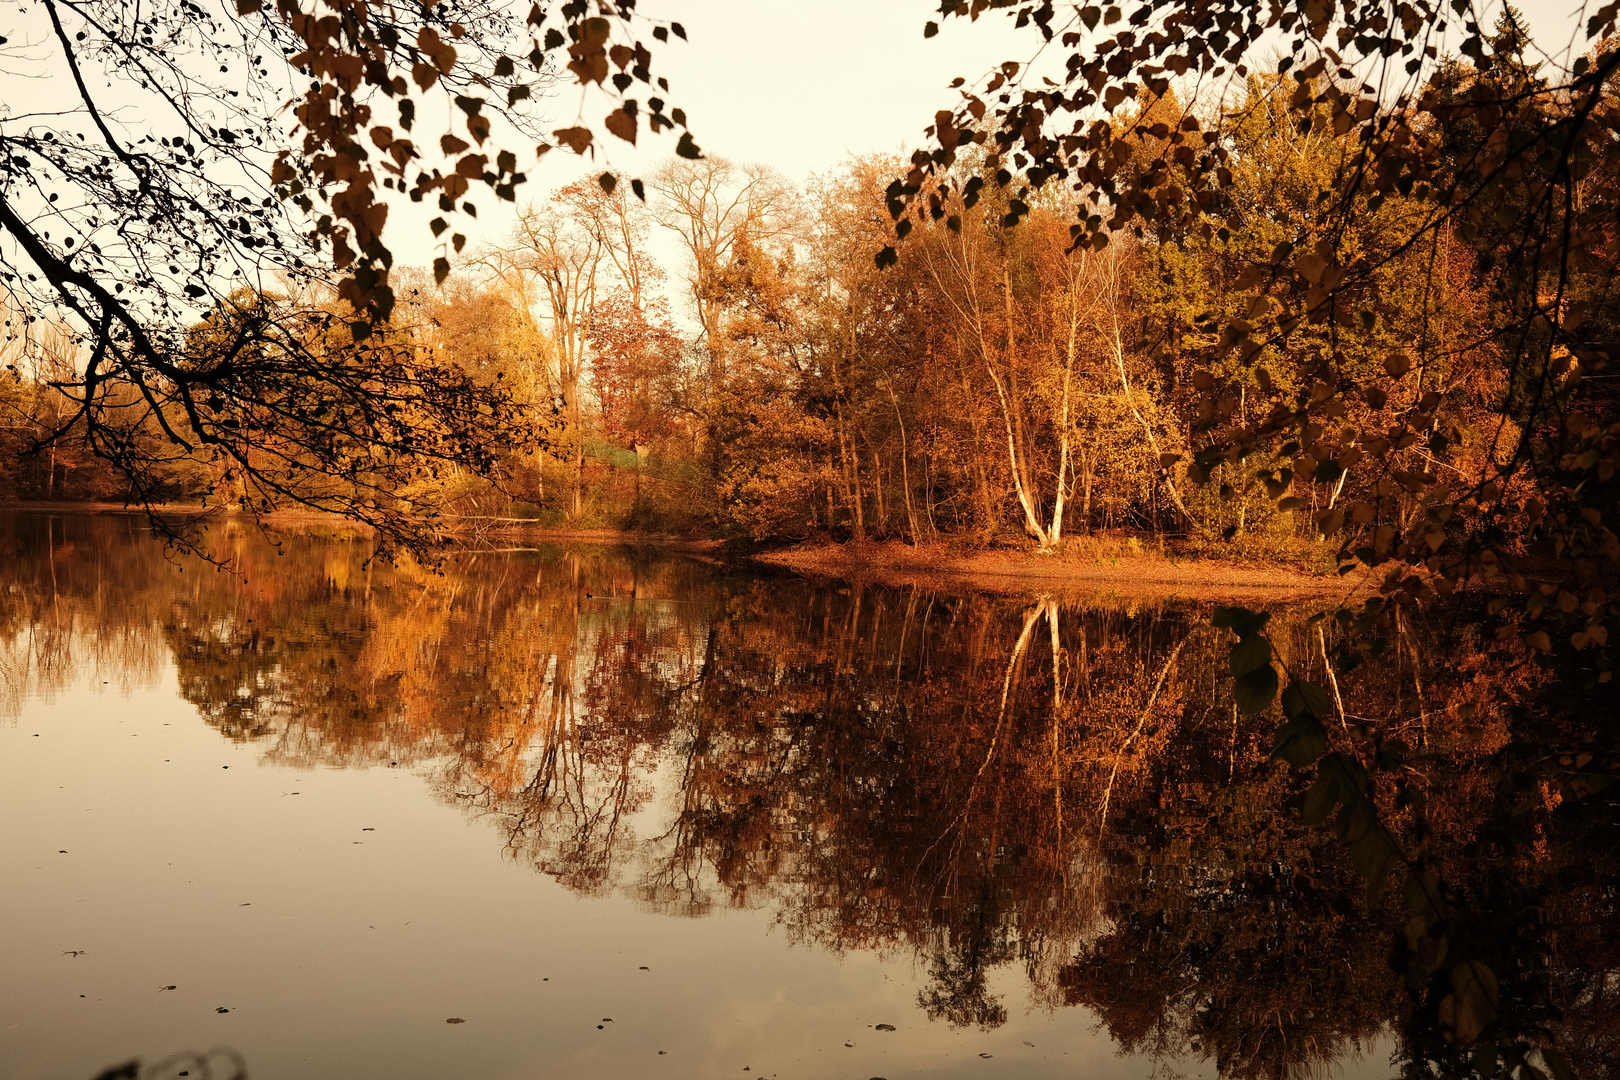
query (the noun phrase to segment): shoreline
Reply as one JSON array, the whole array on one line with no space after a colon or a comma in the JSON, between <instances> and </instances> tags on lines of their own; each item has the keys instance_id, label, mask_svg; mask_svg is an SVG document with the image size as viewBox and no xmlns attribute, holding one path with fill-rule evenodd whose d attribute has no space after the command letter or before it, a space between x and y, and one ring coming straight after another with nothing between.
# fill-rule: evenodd
<instances>
[{"instance_id":1,"label":"shoreline","mask_svg":"<svg viewBox=\"0 0 1620 1080\"><path fill-rule=\"evenodd\" d=\"M1032 551L989 550L963 553L944 544L913 546L899 542L819 544L746 555L747 560L814 576L880 584L970 589L999 593L1103 594L1162 598L1283 600L1335 596L1341 598L1365 592L1371 581L1365 572L1344 576L1310 574L1285 564L1244 565L1198 556L1175 558L1147 552L1104 558L1075 554L1042 555Z\"/></svg>"},{"instance_id":2,"label":"shoreline","mask_svg":"<svg viewBox=\"0 0 1620 1080\"><path fill-rule=\"evenodd\" d=\"M1284 562L1238 564L1198 554L1179 557L1109 542L1074 545L1064 553L1044 555L1031 550L993 549L965 550L944 542L913 546L902 541L828 542L758 550L720 539L609 528L557 528L505 518L482 529L455 530L452 541L476 551L482 543L500 551L510 544L582 544L658 548L712 561L752 564L811 577L896 586L971 590L1003 594L1048 594L1271 601L1352 596L1369 590L1372 575L1364 571L1344 577L1310 573ZM0 505L0 511L39 513L90 513L145 514L145 509L115 503L29 502ZM263 519L269 527L319 524L365 528L340 516L305 510L275 511ZM168 504L152 508L162 514L252 519L253 515L232 509L185 504Z\"/></svg>"}]
</instances>

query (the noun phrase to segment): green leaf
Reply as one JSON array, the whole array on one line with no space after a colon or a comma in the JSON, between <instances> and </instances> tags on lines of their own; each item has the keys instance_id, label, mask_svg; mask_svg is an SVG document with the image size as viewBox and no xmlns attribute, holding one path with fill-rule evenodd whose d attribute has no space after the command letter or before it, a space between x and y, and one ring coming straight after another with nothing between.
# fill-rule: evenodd
<instances>
[{"instance_id":1,"label":"green leaf","mask_svg":"<svg viewBox=\"0 0 1620 1080\"><path fill-rule=\"evenodd\" d=\"M1325 719L1329 714L1330 706L1327 694L1317 685L1309 681L1295 680L1285 689L1282 696L1281 703L1285 716L1292 720L1307 716L1317 720Z\"/></svg>"},{"instance_id":2,"label":"green leaf","mask_svg":"<svg viewBox=\"0 0 1620 1080\"><path fill-rule=\"evenodd\" d=\"M1454 967L1450 976L1454 992L1442 1001L1439 1010L1441 1025L1452 1028L1458 1044L1466 1045L1474 1042L1488 1025L1497 1018L1498 984L1493 972L1484 964L1474 961L1464 961Z\"/></svg>"},{"instance_id":3,"label":"green leaf","mask_svg":"<svg viewBox=\"0 0 1620 1080\"><path fill-rule=\"evenodd\" d=\"M1303 815L1307 823L1314 826L1323 825L1341 798L1341 786L1338 774L1324 769L1307 793L1303 808Z\"/></svg>"},{"instance_id":4,"label":"green leaf","mask_svg":"<svg viewBox=\"0 0 1620 1080\"><path fill-rule=\"evenodd\" d=\"M1269 664L1250 672L1237 679L1234 686L1234 698L1239 709L1246 715L1255 715L1265 710L1274 700L1278 687L1278 679L1275 671ZM1325 748L1325 735L1322 742Z\"/></svg>"},{"instance_id":5,"label":"green leaf","mask_svg":"<svg viewBox=\"0 0 1620 1080\"><path fill-rule=\"evenodd\" d=\"M1381 896L1389 874L1398 860L1399 855L1385 829L1376 827L1371 829L1351 846L1351 857L1353 865L1368 883L1368 906L1375 905Z\"/></svg>"},{"instance_id":6,"label":"green leaf","mask_svg":"<svg viewBox=\"0 0 1620 1080\"><path fill-rule=\"evenodd\" d=\"M1239 678L1270 663L1272 656L1271 642L1261 634L1252 634L1241 638L1230 650L1230 668L1233 676Z\"/></svg>"},{"instance_id":7,"label":"green leaf","mask_svg":"<svg viewBox=\"0 0 1620 1080\"><path fill-rule=\"evenodd\" d=\"M1426 919L1438 920L1446 917L1449 912L1439 879L1431 870L1409 876L1403 886L1403 891L1410 910Z\"/></svg>"},{"instance_id":8,"label":"green leaf","mask_svg":"<svg viewBox=\"0 0 1620 1080\"><path fill-rule=\"evenodd\" d=\"M1271 760L1283 760L1298 768L1303 768L1317 761L1327 749L1327 738L1325 729L1319 722L1309 718L1288 721L1277 730Z\"/></svg>"},{"instance_id":9,"label":"green leaf","mask_svg":"<svg viewBox=\"0 0 1620 1080\"><path fill-rule=\"evenodd\" d=\"M1230 628L1241 637L1246 637L1257 632L1264 627L1270 618L1270 613L1253 611L1238 607L1217 607L1211 620L1213 626Z\"/></svg>"}]
</instances>

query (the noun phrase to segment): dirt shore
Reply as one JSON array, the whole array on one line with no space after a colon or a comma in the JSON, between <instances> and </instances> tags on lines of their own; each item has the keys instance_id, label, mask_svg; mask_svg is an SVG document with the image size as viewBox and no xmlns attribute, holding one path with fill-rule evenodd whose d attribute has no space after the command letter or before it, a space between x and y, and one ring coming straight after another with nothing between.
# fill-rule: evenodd
<instances>
[{"instance_id":1,"label":"dirt shore","mask_svg":"<svg viewBox=\"0 0 1620 1080\"><path fill-rule=\"evenodd\" d=\"M1149 551L1113 555L1084 550L1054 555L999 550L958 552L945 545L912 546L900 543L810 545L752 555L751 560L816 576L866 582L1011 593L1050 593L1142 597L1179 597L1189 599L1275 601L1312 598L1338 600L1366 591L1364 576L1317 575L1286 566L1237 564L1196 557L1178 558Z\"/></svg>"},{"instance_id":2,"label":"dirt shore","mask_svg":"<svg viewBox=\"0 0 1620 1080\"><path fill-rule=\"evenodd\" d=\"M1008 549L973 550L942 544L914 546L901 542L807 544L785 549L748 552L723 540L612 529L557 529L507 519L482 528L458 531L457 540L470 548L506 549L542 544L591 544L654 547L684 553L709 561L752 562L814 577L891 585L1018 594L1236 601L1344 600L1367 591L1371 580L1364 571L1344 578L1280 564L1231 562L1199 556L1176 556L1126 542L1080 539L1055 556ZM266 525L295 528L316 525L356 526L342 518L313 511L280 511L267 517ZM0 509L57 512L144 512L115 503L35 503L5 504ZM186 516L205 513L199 505L174 505L155 508L162 513ZM214 509L221 518L246 517L232 510Z\"/></svg>"}]
</instances>

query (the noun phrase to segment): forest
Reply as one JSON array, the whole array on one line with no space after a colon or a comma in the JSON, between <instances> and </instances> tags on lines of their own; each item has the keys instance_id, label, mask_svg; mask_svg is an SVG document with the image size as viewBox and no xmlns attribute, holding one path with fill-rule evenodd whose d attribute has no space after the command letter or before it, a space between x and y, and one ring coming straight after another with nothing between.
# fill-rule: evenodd
<instances>
[{"instance_id":1,"label":"forest","mask_svg":"<svg viewBox=\"0 0 1620 1080\"><path fill-rule=\"evenodd\" d=\"M347 508L383 499L456 528L501 519L717 536L754 542L889 539L1061 548L1065 538L1108 529L1266 557L1307 549L1325 533L1324 514L1406 533L1425 493L1412 476L1477 489L1502 473L1543 418L1528 387L1571 363L1567 346L1552 350L1537 371L1518 367L1513 334L1523 276L1502 223L1460 221L1410 237L1430 193L1423 182L1387 196L1364 192L1350 215L1320 199L1359 148L1358 134L1309 90L1332 81L1252 72L1238 102L1140 92L1113 115L1112 170L1139 177L1174 154L1186 118L1229 110L1219 227L1146 219L1097 243L1080 243L1073 222L1097 216L1095 198L1055 184L1020 197L992 176L999 163L971 145L952 166L955 195L889 251L902 158L871 157L838 164L800 188L765 167L674 157L636 195L587 176L522 209L511 235L468 246L454 274L438 284L428 270L394 270L392 319L361 345L349 342L347 306L330 282L284 277L282 289L237 289L184 332L185 361L202 372L246 341L273 366L278 349L327 366L397 365L501 392L495 407L464 397L426 404L419 384L363 418L341 399L288 402L273 385L256 401L209 404L248 438L241 454L170 440L193 404L177 395L143 413L138 385L111 388L134 419L93 432L64 389L83 365L81 337L44 314L12 346L1 394L0 498ZM1431 113L1490 92L1553 113L1570 102L1550 93L1512 9L1502 12L1481 62L1444 61L1423 89ZM1279 399L1325 400L1344 383L1368 388L1333 408L1306 440L1202 467L1192 462L1213 417L1243 425L1264 419ZM412 440L456 442L456 454L396 473L318 468L307 444L357 456ZM1606 253L1567 286L1589 313L1580 333L1598 345L1613 339L1613 258ZM1255 296L1245 290L1281 247L1299 247L1297 276ZM1486 132L1462 124L1437 133L1455 164L1479 154ZM1353 269L1357 282L1331 313L1316 302ZM1231 350L1231 326L1255 326L1254 348ZM1613 184L1613 161L1593 162L1587 185ZM1334 228L1331 251L1296 242Z\"/></svg>"},{"instance_id":2,"label":"forest","mask_svg":"<svg viewBox=\"0 0 1620 1080\"><path fill-rule=\"evenodd\" d=\"M61 114L0 114L0 500L126 502L171 542L240 573L248 556L181 527L164 506L324 511L365 527L366 553L330 571L456 580L454 540L495 525L604 526L768 545L876 540L1055 553L1091 533L1144 537L1208 555L1309 560L1322 577L1366 571L1312 615L1231 606L1197 611L1200 671L1185 724L1161 727L1191 773L1119 799L1244 798L1299 807L1286 838L1337 852L1325 922L1388 914L1377 995L1406 986L1413 1074L1567 1079L1612 1057L1600 1018L1561 1039L1558 1019L1613 1008L1611 971L1569 990L1549 986L1542 957L1505 946L1567 886L1580 928L1599 885L1553 865L1541 829L1613 835L1615 633L1620 633L1620 417L1611 385L1620 306L1620 1L1589 11L1559 61L1530 39L1519 12L1460 0L1376 2L941 0L940 21L1007 16L1057 67L1005 63L954 91L911 154L833 162L808 183L702 152L653 60L685 27L639 15L632 0L576 0L523 12L483 0L384 10L363 0L196 5L40 0L38 31L76 95ZM884 789L922 798L938 782L969 810L997 750L1015 680L1041 680L1040 629L1050 640L1051 731L1024 730L1017 746L1051 788L1003 777L1008 800L1040 798L1020 825L1061 828L1063 802L1102 795L1103 824L1130 744L1153 735L1157 695L1093 708L1108 747L1062 732L1092 630L1138 650L1104 688L1139 694L1170 678L1187 614L1122 627L1039 596L1018 612L983 598L939 603L994 647L962 660L972 679L899 708L944 743L987 738L978 775L948 746ZM776 610L763 579L736 602L763 614L734 648L763 672L720 687L724 716L690 679L645 712L690 720L694 769L718 722L737 723L744 767L793 739L838 738L880 695L866 686L816 706L848 659L779 668L796 647L838 655L838 635L909 638L919 591L898 626L836 599L797 619ZM625 143L667 135L673 156L641 178L603 168L598 131ZM401 198L422 206L438 257L411 269L387 219ZM661 694L632 634L602 656L615 692ZM147 129L118 121L89 71L163 99ZM734 891L780 849L722 835L714 857ZM613 106L601 121L551 128L540 102L565 88ZM190 672L187 693L226 730L248 703ZM1090 1001L1109 989L1081 963L1042 985ZM512 229L483 233L474 199L514 204ZM878 770L912 767L881 737L853 757ZM1275 869L1255 889L1310 893L1319 881ZM455 674L432 670L395 686L443 697ZM176 652L207 663L213 645L175 623ZM1245 777L1237 773L1239 731L1264 719ZM549 840L513 836L538 863L558 864ZM534 822L488 784L489 814ZM269 647L256 639L223 647L226 668ZM333 657L311 684L342 705ZM763 780L720 794L759 810ZM341 708L311 752L348 737ZM1119 1014L1120 1029L1148 1039L1155 1019ZM579 579L531 609L581 602ZM1270 851L1251 828L1220 851ZM536 196L526 169L573 181ZM479 610L487 620L527 617L515 601ZM1430 661L1402 667L1423 624ZM972 963L941 952L942 971L973 979ZM404 655L366 661L405 681ZM577 851L582 888L604 853ZM1010 872L986 841L977 867ZM1174 1023L1212 1019L1202 1000ZM910 865L955 855L923 846Z\"/></svg>"}]
</instances>

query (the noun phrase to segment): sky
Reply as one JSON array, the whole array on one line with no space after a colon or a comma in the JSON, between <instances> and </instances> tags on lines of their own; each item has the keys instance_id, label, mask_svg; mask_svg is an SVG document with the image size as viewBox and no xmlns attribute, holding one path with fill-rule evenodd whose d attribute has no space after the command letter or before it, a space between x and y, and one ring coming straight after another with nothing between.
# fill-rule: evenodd
<instances>
[{"instance_id":1,"label":"sky","mask_svg":"<svg viewBox=\"0 0 1620 1080\"><path fill-rule=\"evenodd\" d=\"M1029 61L1040 40L1032 28L1017 32L1005 13L987 12L976 24L960 18L939 20L936 0L644 0L638 11L649 18L679 20L688 34L686 43L673 39L655 55L655 70L670 79L669 103L685 109L694 137L706 154L770 166L798 184L857 156L885 152L906 153L920 145L935 112L960 100L948 84L959 75L972 84L1005 60ZM595 94L584 101L578 89L564 88L548 99L546 112L559 128L582 118L596 125L608 154L586 162L559 151L532 168L524 199L535 200L578 177L608 168L627 176L648 175L673 152L674 138L643 135L636 149L599 131L604 99ZM1570 0L1525 0L1518 4L1538 44L1552 57L1566 53L1581 5ZM434 254L421 229L407 226L396 250L410 263L427 263ZM481 220L481 235L496 240L511 218L501 207ZM939 35L925 40L922 27L931 19L941 22ZM1493 19L1500 5L1492 0L1487 9Z\"/></svg>"},{"instance_id":2,"label":"sky","mask_svg":"<svg viewBox=\"0 0 1620 1080\"><path fill-rule=\"evenodd\" d=\"M766 163L796 181L833 167L854 155L915 148L936 111L960 100L947 84L959 74L971 82L1008 58L1026 62L1039 39L1032 29L1016 32L1006 14L988 12L975 24L959 18L942 20L938 37L923 39L923 24L937 17L938 0L661 0L641 5L644 15L680 19L691 40L671 42L655 60L672 84L671 102L684 107L703 150L739 161ZM1524 0L1519 5L1537 42L1554 55L1567 47L1579 5L1568 0ZM613 162L631 172L644 158L667 156L673 142L660 139L658 155L613 152ZM570 94L558 98L554 115L570 118L576 108ZM547 169L563 171L568 160L556 159Z\"/></svg>"},{"instance_id":3,"label":"sky","mask_svg":"<svg viewBox=\"0 0 1620 1080\"><path fill-rule=\"evenodd\" d=\"M712 154L771 165L794 180L827 170L854 155L916 147L935 112L960 100L947 85L960 74L971 82L1005 60L1027 61L1039 38L1031 31L1014 31L1011 18L991 12L975 23L959 18L941 20L939 37L923 40L922 24L937 16L938 0L819 0L809 3L780 0L663 0L641 6L648 16L680 19L691 39L685 45L675 40L655 60L672 82L669 98L686 109L699 145ZM1551 54L1568 45L1579 5L1566 0L1525 0L1519 4L1536 40ZM649 155L616 152L613 161L629 169ZM556 101L559 118L569 116L573 106L566 96ZM671 141L657 142L666 155Z\"/></svg>"},{"instance_id":4,"label":"sky","mask_svg":"<svg viewBox=\"0 0 1620 1080\"><path fill-rule=\"evenodd\" d=\"M870 153L905 153L920 145L935 112L960 100L948 84L959 75L972 84L1006 59L1028 61L1041 42L1032 27L1018 32L1005 12L988 12L976 24L961 18L942 19L938 36L924 39L923 24L937 17L938 0L643 0L639 10L645 17L679 19L690 40L672 40L655 54L655 70L670 79L669 103L685 109L693 136L707 154L772 167L796 184ZM635 149L599 129L607 104L599 93L583 98L578 87L559 86L541 102L551 127L571 126L582 118L598 129L604 153L588 161L557 150L528 170L531 182L519 191L521 201L537 201L565 183L610 168L624 176L648 176L673 152L674 138L644 135ZM1552 56L1566 55L1583 7L1577 0L1522 0L1520 7L1537 42ZM390 241L400 262L426 266L440 250L425 226L437 211L400 200L390 220ZM54 77L0 79L0 112L48 107L70 88ZM485 195L479 222L457 222L474 242L499 240L510 228L513 208ZM8 26L0 17L0 35L10 36L13 51L26 40L48 38L48 27ZM1499 1L1489 0L1490 19Z\"/></svg>"}]
</instances>

